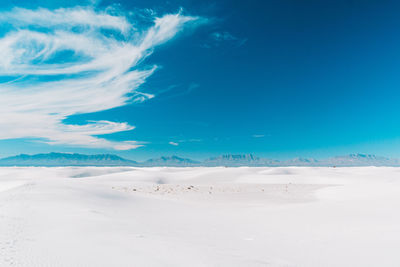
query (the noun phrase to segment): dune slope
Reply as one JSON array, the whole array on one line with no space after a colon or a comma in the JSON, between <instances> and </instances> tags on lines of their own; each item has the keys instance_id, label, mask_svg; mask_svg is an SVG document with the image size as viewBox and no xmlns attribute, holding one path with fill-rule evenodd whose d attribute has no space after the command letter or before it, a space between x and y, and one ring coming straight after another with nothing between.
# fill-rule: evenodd
<instances>
[{"instance_id":1,"label":"dune slope","mask_svg":"<svg viewBox=\"0 0 400 267\"><path fill-rule=\"evenodd\" d=\"M271 168L196 168L67 167L63 168L0 168L0 266L228 266L400 266L400 257L397 252L400 241L400 216L398 212L400 205L400 168L378 167L342 168L303 168L299 167Z\"/></svg>"}]
</instances>

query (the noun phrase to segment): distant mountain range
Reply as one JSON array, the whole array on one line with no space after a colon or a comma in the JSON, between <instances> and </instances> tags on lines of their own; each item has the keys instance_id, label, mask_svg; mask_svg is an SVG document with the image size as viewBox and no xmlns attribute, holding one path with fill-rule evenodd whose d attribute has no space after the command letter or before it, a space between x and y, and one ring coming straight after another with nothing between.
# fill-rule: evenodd
<instances>
[{"instance_id":1,"label":"distant mountain range","mask_svg":"<svg viewBox=\"0 0 400 267\"><path fill-rule=\"evenodd\" d=\"M17 156L0 159L0 166L131 166L137 164L137 162L125 159L118 156L109 154L95 155L72 154L68 153L50 153L46 154L27 155L23 154Z\"/></svg>"},{"instance_id":2,"label":"distant mountain range","mask_svg":"<svg viewBox=\"0 0 400 267\"><path fill-rule=\"evenodd\" d=\"M175 156L171 156L169 157L162 157L154 159L150 159L144 162L140 163L139 164L139 165L148 166L172 166L180 167L193 166L197 166L201 165L201 162L195 161L190 159L182 158Z\"/></svg>"},{"instance_id":3,"label":"distant mountain range","mask_svg":"<svg viewBox=\"0 0 400 267\"><path fill-rule=\"evenodd\" d=\"M210 158L203 161L196 161L189 159L176 156L163 157L152 159L142 162L138 162L110 154L89 155L66 153L50 153L46 154L27 155L23 154L17 156L0 159L0 166L41 166L45 167L68 166L124 166L147 167L163 166L167 167L193 167L197 166L214 167L219 166L234 167L247 166L256 167L269 166L273 167L284 166L335 166L339 167L352 166L400 166L400 160L365 154L352 154L344 156L340 156L322 160L299 158L283 161L257 157L251 154L243 155L233 155L229 154Z\"/></svg>"}]
</instances>

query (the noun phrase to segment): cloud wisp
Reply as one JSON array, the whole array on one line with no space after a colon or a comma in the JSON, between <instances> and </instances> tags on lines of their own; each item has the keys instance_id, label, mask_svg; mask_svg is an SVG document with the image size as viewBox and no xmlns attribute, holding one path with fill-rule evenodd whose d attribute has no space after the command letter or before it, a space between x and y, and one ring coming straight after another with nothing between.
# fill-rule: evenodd
<instances>
[{"instance_id":1,"label":"cloud wisp","mask_svg":"<svg viewBox=\"0 0 400 267\"><path fill-rule=\"evenodd\" d=\"M147 29L139 29L123 15L116 15L106 11L98 11L91 7L66 8L53 10L43 9L33 10L18 8L5 12L0 12L0 25L7 29L0 37L0 127L0 140L22 138L40 139L50 144L58 144L98 148L108 148L120 150L134 149L142 144L135 141L115 142L97 136L131 130L135 127L127 124L102 120L89 122L85 125L73 125L64 123L65 119L73 115L97 112L119 107L133 101L141 102L154 96L137 90L155 70L156 66L140 69L138 64L149 55L155 47L170 40L190 22L194 22L198 18L179 14L168 14L154 19L154 24Z\"/></svg>"},{"instance_id":2,"label":"cloud wisp","mask_svg":"<svg viewBox=\"0 0 400 267\"><path fill-rule=\"evenodd\" d=\"M244 45L247 41L249 39L245 38L239 38L233 35L229 32L225 31L219 32L218 31L211 33L209 36L209 40L201 46L204 48L210 48L223 46L228 44L234 47L240 47Z\"/></svg>"},{"instance_id":3,"label":"cloud wisp","mask_svg":"<svg viewBox=\"0 0 400 267\"><path fill-rule=\"evenodd\" d=\"M179 143L170 141L169 144L173 146L179 146Z\"/></svg>"}]
</instances>

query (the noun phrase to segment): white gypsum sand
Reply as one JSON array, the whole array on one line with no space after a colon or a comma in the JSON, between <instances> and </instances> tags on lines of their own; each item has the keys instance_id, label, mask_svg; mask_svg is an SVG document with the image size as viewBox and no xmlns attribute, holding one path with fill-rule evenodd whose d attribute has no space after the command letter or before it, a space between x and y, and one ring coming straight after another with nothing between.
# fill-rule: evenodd
<instances>
[{"instance_id":1,"label":"white gypsum sand","mask_svg":"<svg viewBox=\"0 0 400 267\"><path fill-rule=\"evenodd\" d=\"M271 266L400 266L400 256L398 249L400 242L400 168L376 167L344 168L313 168L303 167L267 168L130 168L69 167L65 168L0 168L0 266L75 266Z\"/></svg>"}]
</instances>

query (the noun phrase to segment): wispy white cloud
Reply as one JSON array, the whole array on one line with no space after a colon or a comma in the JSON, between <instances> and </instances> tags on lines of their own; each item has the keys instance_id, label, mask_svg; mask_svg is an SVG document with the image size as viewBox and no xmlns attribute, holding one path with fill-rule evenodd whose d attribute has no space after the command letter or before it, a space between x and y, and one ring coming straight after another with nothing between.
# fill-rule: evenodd
<instances>
[{"instance_id":1,"label":"wispy white cloud","mask_svg":"<svg viewBox=\"0 0 400 267\"><path fill-rule=\"evenodd\" d=\"M214 40L219 41L235 41L239 39L231 34L231 33L225 31L223 32L213 32L211 35Z\"/></svg>"},{"instance_id":2,"label":"wispy white cloud","mask_svg":"<svg viewBox=\"0 0 400 267\"><path fill-rule=\"evenodd\" d=\"M235 36L229 32L225 31L215 31L217 32L213 32L209 35L209 39L205 44L201 45L205 48L207 48L218 47L224 44L232 44L236 47L239 47L243 45L247 42L247 38L240 38Z\"/></svg>"},{"instance_id":3,"label":"wispy white cloud","mask_svg":"<svg viewBox=\"0 0 400 267\"><path fill-rule=\"evenodd\" d=\"M251 136L254 138L262 138L266 136L262 134L261 134L255 134Z\"/></svg>"},{"instance_id":4,"label":"wispy white cloud","mask_svg":"<svg viewBox=\"0 0 400 267\"><path fill-rule=\"evenodd\" d=\"M176 142L172 142L172 141L168 143L173 146L177 146L180 144Z\"/></svg>"},{"instance_id":5,"label":"wispy white cloud","mask_svg":"<svg viewBox=\"0 0 400 267\"><path fill-rule=\"evenodd\" d=\"M185 96L191 93L195 90L200 87L200 85L196 83L191 83L187 86L177 85L172 85L167 88L163 90L158 90L158 95L163 97L160 98L160 99L165 100L169 100L169 99L178 97Z\"/></svg>"},{"instance_id":6,"label":"wispy white cloud","mask_svg":"<svg viewBox=\"0 0 400 267\"><path fill-rule=\"evenodd\" d=\"M185 16L180 13L154 18L154 25L146 29L137 29L125 16L112 14L89 7L78 7L57 10L39 9L33 10L18 8L5 12L0 12L0 23L10 25L11 30L0 38L0 75L5 82L0 83L0 139L29 138L43 139L46 143L125 150L135 148L142 145L135 141L114 142L96 136L131 130L135 128L125 123L102 121L92 121L85 125L72 125L64 123L65 119L72 115L96 112L122 106L132 101L142 102L154 96L137 90L158 67L154 66L143 69L138 68L139 63L150 54L155 47L173 38L187 23L196 21L197 17Z\"/></svg>"},{"instance_id":7,"label":"wispy white cloud","mask_svg":"<svg viewBox=\"0 0 400 267\"><path fill-rule=\"evenodd\" d=\"M104 28L115 29L120 31L126 33L130 30L132 26L124 16L116 16L109 14L105 11L95 11L91 8L71 8L67 9L63 8L52 10L41 8L33 10L22 8L15 8L10 11L2 12L0 19L0 22L5 23L9 23L16 27L38 26L47 28L51 25L52 29L59 28L63 28L61 29L76 27L76 26L94 28Z\"/></svg>"}]
</instances>

